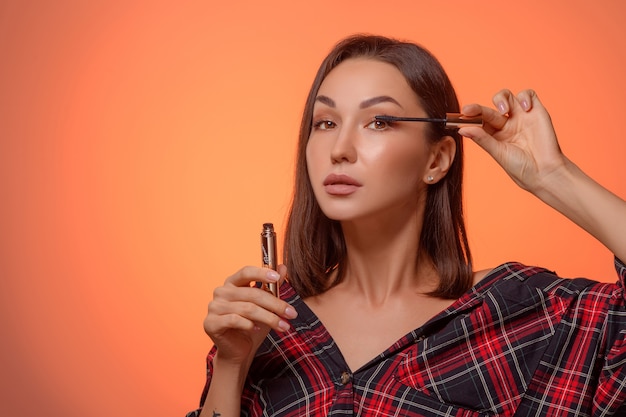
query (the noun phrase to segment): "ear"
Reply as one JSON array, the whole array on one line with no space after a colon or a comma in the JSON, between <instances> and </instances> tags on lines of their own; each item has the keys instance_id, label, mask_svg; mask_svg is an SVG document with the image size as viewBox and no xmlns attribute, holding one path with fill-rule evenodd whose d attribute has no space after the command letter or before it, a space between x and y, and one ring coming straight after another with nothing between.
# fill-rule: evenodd
<instances>
[{"instance_id":1,"label":"ear","mask_svg":"<svg viewBox=\"0 0 626 417\"><path fill-rule=\"evenodd\" d=\"M437 182L446 175L454 160L456 152L456 144L454 140L451 136L445 136L438 142L432 146L431 153L427 167L423 177L424 182L428 184L433 184Z\"/></svg>"}]
</instances>

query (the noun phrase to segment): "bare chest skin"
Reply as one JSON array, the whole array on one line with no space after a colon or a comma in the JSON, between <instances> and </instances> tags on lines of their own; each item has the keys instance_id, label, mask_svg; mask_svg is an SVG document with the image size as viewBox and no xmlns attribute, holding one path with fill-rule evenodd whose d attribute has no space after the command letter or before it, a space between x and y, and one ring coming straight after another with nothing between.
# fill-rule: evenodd
<instances>
[{"instance_id":1,"label":"bare chest skin","mask_svg":"<svg viewBox=\"0 0 626 417\"><path fill-rule=\"evenodd\" d=\"M418 294L411 294L392 300L387 300L377 305L373 305L339 288L334 288L319 296L305 299L306 303L321 321L336 343L351 370L355 371L380 354L408 333L422 325L430 319L451 305L456 300L447 300L434 298Z\"/></svg>"},{"instance_id":2,"label":"bare chest skin","mask_svg":"<svg viewBox=\"0 0 626 417\"><path fill-rule=\"evenodd\" d=\"M383 352L409 332L421 326L451 305L456 300L436 298L409 291L401 292L398 296L375 303L369 302L346 288L339 285L318 296L306 298L305 302L321 321L337 345L351 370L355 371ZM489 271L485 270L474 273L474 284L478 283Z\"/></svg>"}]
</instances>

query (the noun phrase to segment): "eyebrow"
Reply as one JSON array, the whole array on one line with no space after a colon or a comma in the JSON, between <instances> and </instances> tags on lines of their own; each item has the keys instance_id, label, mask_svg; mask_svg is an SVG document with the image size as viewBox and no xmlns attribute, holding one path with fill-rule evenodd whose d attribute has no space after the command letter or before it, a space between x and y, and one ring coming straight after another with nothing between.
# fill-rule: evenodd
<instances>
[{"instance_id":1,"label":"eyebrow","mask_svg":"<svg viewBox=\"0 0 626 417\"><path fill-rule=\"evenodd\" d=\"M336 107L336 103L332 99L328 97L323 95L320 95L316 97L315 101L317 101L327 105L328 106L334 108Z\"/></svg>"},{"instance_id":2,"label":"eyebrow","mask_svg":"<svg viewBox=\"0 0 626 417\"><path fill-rule=\"evenodd\" d=\"M362 109L370 107L376 104L387 102L390 102L395 104L401 108L403 108L398 101L389 96L378 96L366 100L362 102L361 103L359 107Z\"/></svg>"},{"instance_id":3,"label":"eyebrow","mask_svg":"<svg viewBox=\"0 0 626 417\"><path fill-rule=\"evenodd\" d=\"M378 96L365 100L359 104L359 108L364 109L372 106L379 103L390 102L395 104L401 108L403 108L398 101L393 98L389 96ZM335 101L328 97L323 95L318 95L315 100L324 104L335 109L336 105Z\"/></svg>"}]
</instances>

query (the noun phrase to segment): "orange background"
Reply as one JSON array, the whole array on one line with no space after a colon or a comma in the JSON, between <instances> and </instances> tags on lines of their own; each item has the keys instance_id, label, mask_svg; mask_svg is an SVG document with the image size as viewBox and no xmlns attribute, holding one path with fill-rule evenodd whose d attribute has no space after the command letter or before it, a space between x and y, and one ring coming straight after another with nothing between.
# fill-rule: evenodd
<instances>
[{"instance_id":1,"label":"orange background","mask_svg":"<svg viewBox=\"0 0 626 417\"><path fill-rule=\"evenodd\" d=\"M275 1L116 2L100 0L4 1L0 2L0 335L0 415L97 416L181 416L196 406L204 379L204 357L211 344L201 325L212 289L243 264L258 264L260 223L273 221L281 234L292 183L294 145L305 96L320 60L338 39L358 31L412 39L428 47L444 64L463 102L490 102L491 95L505 86L514 90L533 87L550 110L564 151L588 173L619 195L626 196L623 98L626 93L624 66L626 58L625 2L618 1L503 2L479 1ZM586 234L518 188L473 144L468 142L466 194L468 225L478 269L511 260L544 265L566 276L583 275L606 281L615 280L611 254Z\"/></svg>"}]
</instances>

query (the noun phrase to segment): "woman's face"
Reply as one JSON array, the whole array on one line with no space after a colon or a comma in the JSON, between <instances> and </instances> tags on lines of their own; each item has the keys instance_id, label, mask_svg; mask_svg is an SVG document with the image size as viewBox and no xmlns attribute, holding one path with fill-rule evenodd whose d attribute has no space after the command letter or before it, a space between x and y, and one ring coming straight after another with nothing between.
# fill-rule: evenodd
<instances>
[{"instance_id":1,"label":"woman's face","mask_svg":"<svg viewBox=\"0 0 626 417\"><path fill-rule=\"evenodd\" d=\"M332 220L349 221L387 216L392 219L415 215L420 203L424 200L427 176L433 174L432 166L437 160L435 149L426 138L426 124L406 122L392 123L375 121L373 116L380 115L427 117L417 97L399 70L391 64L369 58L353 58L343 62L330 72L320 86L313 111L313 124L306 151L308 172L316 198L323 212Z\"/></svg>"}]
</instances>

